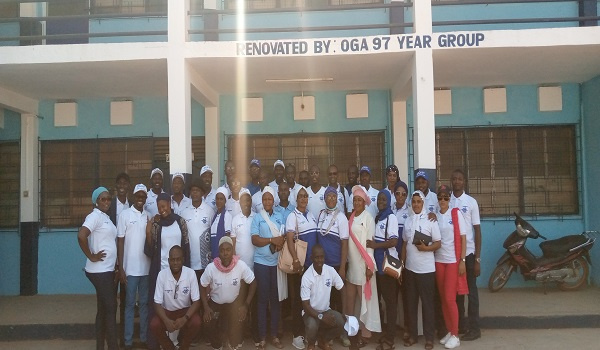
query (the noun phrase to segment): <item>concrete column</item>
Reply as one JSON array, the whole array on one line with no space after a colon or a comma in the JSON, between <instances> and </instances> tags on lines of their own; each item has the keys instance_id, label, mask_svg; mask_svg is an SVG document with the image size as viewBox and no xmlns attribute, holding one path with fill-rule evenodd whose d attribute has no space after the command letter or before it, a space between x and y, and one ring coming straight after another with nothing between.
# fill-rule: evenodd
<instances>
[{"instance_id":1,"label":"concrete column","mask_svg":"<svg viewBox=\"0 0 600 350\"><path fill-rule=\"evenodd\" d=\"M401 179L406 182L410 175L408 171L409 167L408 160L408 143L407 124L406 105L406 101L394 101L392 105L392 127L394 164L398 167Z\"/></svg>"},{"instance_id":2,"label":"concrete column","mask_svg":"<svg viewBox=\"0 0 600 350\"><path fill-rule=\"evenodd\" d=\"M413 14L414 32L418 34L432 34L432 14L431 1L425 0L426 1L418 0L413 2Z\"/></svg>"},{"instance_id":3,"label":"concrete column","mask_svg":"<svg viewBox=\"0 0 600 350\"><path fill-rule=\"evenodd\" d=\"M38 291L38 285L37 281L38 273L38 253L39 231L39 171L38 167L39 161L38 138L38 119L37 115L31 114L22 114L21 119L21 161L20 204L20 224L19 229L21 238L20 251L20 295L35 295Z\"/></svg>"},{"instance_id":4,"label":"concrete column","mask_svg":"<svg viewBox=\"0 0 600 350\"><path fill-rule=\"evenodd\" d=\"M206 164L210 165L213 170L213 187L218 187L222 169L221 168L222 164L220 154L223 147L221 147L221 137L218 107L205 107L205 138L206 160Z\"/></svg>"},{"instance_id":5,"label":"concrete column","mask_svg":"<svg viewBox=\"0 0 600 350\"><path fill-rule=\"evenodd\" d=\"M420 170L426 171L429 180L430 186L435 187L435 172L436 164L435 141L434 95L433 66L432 53L432 49L423 49L421 50L416 50L413 59L412 89L413 95L413 117L415 129L415 138L414 142L415 156L415 173Z\"/></svg>"},{"instance_id":6,"label":"concrete column","mask_svg":"<svg viewBox=\"0 0 600 350\"><path fill-rule=\"evenodd\" d=\"M188 38L189 18L187 14L189 10L189 1L168 1L168 36L169 52L167 57L168 77L168 111L169 139L170 173L180 172L190 174L192 170L191 124L191 99L189 69L184 57L185 44Z\"/></svg>"}]
</instances>

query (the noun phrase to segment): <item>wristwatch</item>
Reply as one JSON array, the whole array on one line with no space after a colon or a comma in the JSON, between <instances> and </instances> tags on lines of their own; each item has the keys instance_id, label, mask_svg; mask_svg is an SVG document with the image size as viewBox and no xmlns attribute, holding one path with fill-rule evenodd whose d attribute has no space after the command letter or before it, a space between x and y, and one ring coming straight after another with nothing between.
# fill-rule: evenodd
<instances>
[{"instance_id":1,"label":"wristwatch","mask_svg":"<svg viewBox=\"0 0 600 350\"><path fill-rule=\"evenodd\" d=\"M481 257L480 259L479 257L475 259L477 263L481 263Z\"/></svg>"},{"instance_id":2,"label":"wristwatch","mask_svg":"<svg viewBox=\"0 0 600 350\"><path fill-rule=\"evenodd\" d=\"M466 262L466 259L465 258L461 258L462 263L463 262Z\"/></svg>"},{"instance_id":3,"label":"wristwatch","mask_svg":"<svg viewBox=\"0 0 600 350\"><path fill-rule=\"evenodd\" d=\"M318 319L321 320L323 319L323 314L321 313L318 314Z\"/></svg>"}]
</instances>

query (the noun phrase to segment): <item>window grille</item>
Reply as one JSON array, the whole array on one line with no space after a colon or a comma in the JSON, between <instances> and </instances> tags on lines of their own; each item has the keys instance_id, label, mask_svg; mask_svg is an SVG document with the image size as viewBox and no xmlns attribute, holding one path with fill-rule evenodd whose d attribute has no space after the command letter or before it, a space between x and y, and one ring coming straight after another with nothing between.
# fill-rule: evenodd
<instances>
[{"instance_id":1,"label":"window grille","mask_svg":"<svg viewBox=\"0 0 600 350\"><path fill-rule=\"evenodd\" d=\"M0 193L3 193L0 197L0 228L15 228L19 226L19 222L20 178L20 147L19 142L2 142L0 145Z\"/></svg>"},{"instance_id":2,"label":"window grille","mask_svg":"<svg viewBox=\"0 0 600 350\"><path fill-rule=\"evenodd\" d=\"M577 172L577 155L575 126L559 126L493 127L461 129L436 129L437 169L438 186L442 183L449 184L452 171L457 168L463 169L468 180L467 191L479 201L481 215L500 216L510 215L514 212L531 215L566 215L579 213L579 198Z\"/></svg>"},{"instance_id":3,"label":"window grille","mask_svg":"<svg viewBox=\"0 0 600 350\"><path fill-rule=\"evenodd\" d=\"M249 181L246 170L251 159L256 158L260 160L262 168L272 171L272 165L277 159L281 159L287 164L294 164L298 173L302 170L308 170L313 165L320 166L320 181L322 185L328 184L327 169L330 164L335 164L338 168L338 182L343 184L347 183L346 173L349 166L354 165L358 166L367 165L372 169L371 184L376 188L382 188L383 181L385 135L381 130L376 132L344 133L295 134L285 135L228 135L228 159L233 160L238 170L238 175L243 184Z\"/></svg>"},{"instance_id":4,"label":"window grille","mask_svg":"<svg viewBox=\"0 0 600 350\"><path fill-rule=\"evenodd\" d=\"M114 193L115 176L124 171L130 176L132 188L138 183L149 185L149 175L152 168L159 167L165 172L165 179L170 171L166 156L169 152L168 138L127 138L119 139L68 140L56 141L41 141L41 222L43 227L76 227L81 225L85 217L92 210L91 193L97 186L105 186ZM204 161L204 137L192 137L192 149L195 155L194 168L198 168Z\"/></svg>"}]
</instances>

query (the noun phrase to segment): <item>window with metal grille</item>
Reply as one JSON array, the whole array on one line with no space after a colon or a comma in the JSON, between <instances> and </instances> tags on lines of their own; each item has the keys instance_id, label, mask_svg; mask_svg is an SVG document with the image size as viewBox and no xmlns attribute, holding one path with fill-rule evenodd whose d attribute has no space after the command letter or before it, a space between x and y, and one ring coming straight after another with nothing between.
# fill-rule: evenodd
<instances>
[{"instance_id":1,"label":"window with metal grille","mask_svg":"<svg viewBox=\"0 0 600 350\"><path fill-rule=\"evenodd\" d=\"M437 172L438 186L442 183L449 184L452 171L457 168L463 169L468 180L467 191L478 200L481 214L487 216L499 216L510 215L514 212L531 215L566 215L579 213L579 199L577 175L577 152L575 127L571 125L562 126L536 126L475 128L461 129L436 129Z\"/></svg>"},{"instance_id":2,"label":"window with metal grille","mask_svg":"<svg viewBox=\"0 0 600 350\"><path fill-rule=\"evenodd\" d=\"M169 150L167 138L127 138L123 139L64 140L58 141L41 141L41 224L45 227L76 227L82 224L85 217L92 210L91 193L97 186L105 186L114 193L115 176L124 171L130 176L132 186L138 183L149 185L149 175L152 168L159 167L167 174L169 167L167 157ZM192 137L192 148L195 158L193 162L194 173L198 173L205 160L204 149L204 137ZM168 189L168 180L164 187Z\"/></svg>"},{"instance_id":3,"label":"window with metal grille","mask_svg":"<svg viewBox=\"0 0 600 350\"><path fill-rule=\"evenodd\" d=\"M314 7L322 7L344 5L376 4L385 2L382 0L245 0L243 3L245 9L258 9L281 8L291 8ZM238 9L238 0L225 0L225 9Z\"/></svg>"},{"instance_id":4,"label":"window with metal grille","mask_svg":"<svg viewBox=\"0 0 600 350\"><path fill-rule=\"evenodd\" d=\"M103 14L136 13L146 13L167 12L167 2L163 0L92 0L90 4L90 12L93 14Z\"/></svg>"},{"instance_id":5,"label":"window with metal grille","mask_svg":"<svg viewBox=\"0 0 600 350\"><path fill-rule=\"evenodd\" d=\"M0 193L3 193L0 197L0 228L15 228L19 226L20 174L20 149L19 142L0 142Z\"/></svg>"},{"instance_id":6,"label":"window with metal grille","mask_svg":"<svg viewBox=\"0 0 600 350\"><path fill-rule=\"evenodd\" d=\"M371 184L376 188L382 188L383 181L385 136L383 130L373 132L347 133L292 134L286 135L228 135L228 159L233 160L236 165L237 169L247 169L250 160L254 158L259 159L264 169L272 170L272 165L277 159L281 159L287 164L294 164L298 173L302 170L309 170L310 166L317 165L320 169L320 182L324 185L328 183L327 176L327 169L329 165L334 164L339 168L338 182L343 184L347 183L346 171L350 165L358 166L367 165L372 169ZM238 175L243 184L248 181L246 171L238 171Z\"/></svg>"}]
</instances>

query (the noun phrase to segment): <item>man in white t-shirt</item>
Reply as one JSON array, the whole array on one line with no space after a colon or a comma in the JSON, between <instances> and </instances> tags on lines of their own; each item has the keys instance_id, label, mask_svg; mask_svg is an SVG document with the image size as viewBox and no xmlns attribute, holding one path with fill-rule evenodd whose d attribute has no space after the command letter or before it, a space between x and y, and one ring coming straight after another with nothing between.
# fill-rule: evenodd
<instances>
[{"instance_id":1,"label":"man in white t-shirt","mask_svg":"<svg viewBox=\"0 0 600 350\"><path fill-rule=\"evenodd\" d=\"M216 190L212 187L213 169L208 165L206 165L201 168L200 173L200 178L203 184L203 188L204 196L203 200L206 204L210 206L216 211L216 202L215 198L216 194Z\"/></svg>"},{"instance_id":2,"label":"man in white t-shirt","mask_svg":"<svg viewBox=\"0 0 600 350\"><path fill-rule=\"evenodd\" d=\"M189 237L190 249L190 266L196 273L198 280L205 268L210 262L210 227L215 214L214 209L203 201L203 193L201 181L194 181L190 187L190 193L191 203L188 207L184 209L180 215L186 222Z\"/></svg>"},{"instance_id":3,"label":"man in white t-shirt","mask_svg":"<svg viewBox=\"0 0 600 350\"><path fill-rule=\"evenodd\" d=\"M268 184L269 175L265 170L261 169L259 175L259 181L260 191L256 192L252 197L252 211L255 213L260 213L263 208L262 201L262 192L263 190Z\"/></svg>"},{"instance_id":4,"label":"man in white t-shirt","mask_svg":"<svg viewBox=\"0 0 600 350\"><path fill-rule=\"evenodd\" d=\"M179 349L188 350L192 341L199 331L201 322L198 312L200 305L200 294L195 272L191 269L183 265L184 259L184 251L180 246L176 245L169 250L169 269L164 269L158 274L154 298L154 306L155 314L150 323L150 330L157 339L163 350L172 350L177 349L167 335L167 332L172 332L179 330Z\"/></svg>"},{"instance_id":5,"label":"man in white t-shirt","mask_svg":"<svg viewBox=\"0 0 600 350\"><path fill-rule=\"evenodd\" d=\"M465 318L464 295L457 296L457 300L459 313L459 329L469 329L460 340L469 341L475 340L481 337L479 317L479 302L476 278L480 275L481 237L480 215L477 201L472 197L465 193L465 185L466 179L462 170L456 168L451 175L452 193L450 201L450 208L458 208L462 213L465 220L467 229L466 238L467 243L465 260L466 266L467 283L469 288L468 301L468 318Z\"/></svg>"},{"instance_id":6,"label":"man in white t-shirt","mask_svg":"<svg viewBox=\"0 0 600 350\"><path fill-rule=\"evenodd\" d=\"M376 217L378 212L377 203L377 197L380 191L371 186L370 183L371 175L371 171L370 167L366 166L361 166L359 174L359 180L360 184L364 189L371 201L370 205L366 209L372 216L374 218ZM351 194L350 198L350 202L354 201L353 200L353 196Z\"/></svg>"},{"instance_id":7,"label":"man in white t-shirt","mask_svg":"<svg viewBox=\"0 0 600 350\"><path fill-rule=\"evenodd\" d=\"M343 281L334 268L325 264L325 250L318 244L312 248L311 258L313 263L303 274L300 291L303 309L303 317L305 328L305 336L308 346L308 350L314 350L316 342L318 339L319 347L324 350L330 350L329 341L343 334L345 320L344 316L337 311L330 308L329 304L332 286L340 291L344 285Z\"/></svg>"},{"instance_id":8,"label":"man in white t-shirt","mask_svg":"<svg viewBox=\"0 0 600 350\"><path fill-rule=\"evenodd\" d=\"M285 181L289 184L290 194L289 200L291 205L292 204L295 208L297 204L296 199L296 194L302 186L296 180L296 167L292 164L288 164L285 169Z\"/></svg>"},{"instance_id":9,"label":"man in white t-shirt","mask_svg":"<svg viewBox=\"0 0 600 350\"><path fill-rule=\"evenodd\" d=\"M172 192L171 201L171 206L175 214L180 215L182 211L186 208L191 205L191 199L183 193L185 186L185 176L181 173L174 173L172 179L172 183L171 188Z\"/></svg>"},{"instance_id":10,"label":"man in white t-shirt","mask_svg":"<svg viewBox=\"0 0 600 350\"><path fill-rule=\"evenodd\" d=\"M162 169L156 168L151 171L151 185L150 189L147 194L147 198L144 209L149 213L150 217L154 217L158 213L157 202L157 198L159 194L164 193L163 186L163 174Z\"/></svg>"},{"instance_id":11,"label":"man in white t-shirt","mask_svg":"<svg viewBox=\"0 0 600 350\"><path fill-rule=\"evenodd\" d=\"M350 210L348 210L349 203L350 201L349 197L348 192L344 186L341 186L338 181L338 169L336 165L330 165L328 168L327 178L328 176L328 185L336 189L337 191L337 208L343 213L351 213L352 209L352 205L350 203Z\"/></svg>"},{"instance_id":12,"label":"man in white t-shirt","mask_svg":"<svg viewBox=\"0 0 600 350\"><path fill-rule=\"evenodd\" d=\"M276 160L274 163L274 168L273 172L274 176L274 180L273 181L269 183L269 186L273 188L276 194L278 191L278 186L283 182L285 182L284 178L285 174L285 165L283 161L281 160ZM277 205L278 201L276 198L276 203Z\"/></svg>"},{"instance_id":13,"label":"man in white t-shirt","mask_svg":"<svg viewBox=\"0 0 600 350\"><path fill-rule=\"evenodd\" d=\"M439 210L439 206L437 198L437 194L429 189L429 182L428 177L425 171L419 170L415 177L415 189L421 191L425 195L425 199L424 210L427 214L431 213L436 214ZM434 219L431 216L430 219Z\"/></svg>"},{"instance_id":14,"label":"man in white t-shirt","mask_svg":"<svg viewBox=\"0 0 600 350\"><path fill-rule=\"evenodd\" d=\"M251 302L256 290L256 284L255 277L251 269L238 256L234 255L233 242L229 236L223 236L219 242L219 256L213 263L209 264L201 278L200 288L202 301L204 308L204 321L207 325L211 343L213 349L222 349L222 332L224 332L232 349L240 349L243 341L242 323L246 318ZM242 288L242 281L249 285L246 292Z\"/></svg>"},{"instance_id":15,"label":"man in white t-shirt","mask_svg":"<svg viewBox=\"0 0 600 350\"><path fill-rule=\"evenodd\" d=\"M142 342L147 342L149 278L150 259L144 253L144 247L146 236L146 226L149 218L148 214L144 209L147 197L147 190L145 185L139 183L133 190L134 199L133 206L125 210L119 215L117 229L117 250L119 266L120 279L121 285L126 287L126 292L124 316L124 343L126 348L131 347L133 343L134 319L136 294L139 298L140 338Z\"/></svg>"},{"instance_id":16,"label":"man in white t-shirt","mask_svg":"<svg viewBox=\"0 0 600 350\"><path fill-rule=\"evenodd\" d=\"M324 199L325 188L320 183L320 169L317 165L312 165L309 172L310 182L310 186L306 188L309 198L308 205L307 207L309 212L311 212L316 219L321 211L321 210L325 209L325 197Z\"/></svg>"}]
</instances>

